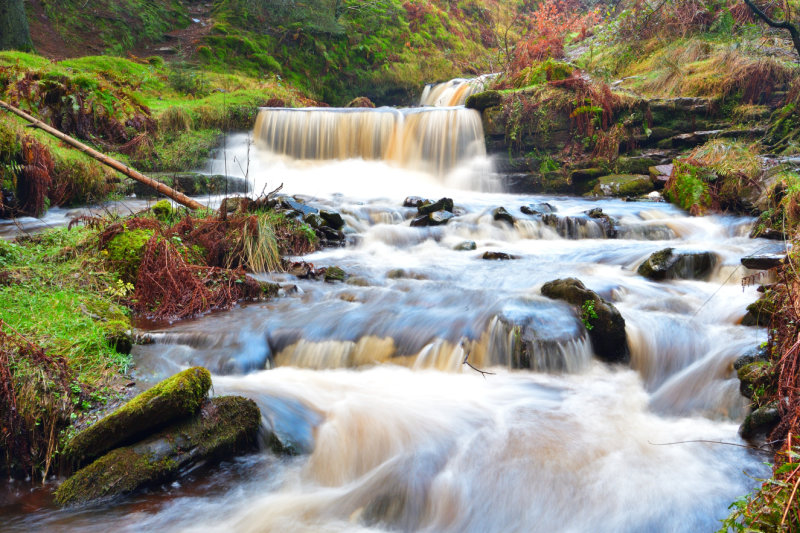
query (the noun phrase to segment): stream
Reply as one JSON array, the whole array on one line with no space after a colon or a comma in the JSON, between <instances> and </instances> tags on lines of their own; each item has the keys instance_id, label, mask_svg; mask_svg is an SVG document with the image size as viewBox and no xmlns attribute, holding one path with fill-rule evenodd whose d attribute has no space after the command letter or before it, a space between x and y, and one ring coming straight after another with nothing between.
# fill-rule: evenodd
<instances>
[{"instance_id":1,"label":"stream","mask_svg":"<svg viewBox=\"0 0 800 533\"><path fill-rule=\"evenodd\" d=\"M754 219L730 216L691 217L668 203L502 193L503 177L495 174L483 147L479 120L438 91L436 98L448 107L410 110L264 110L253 133L232 134L226 141L227 166L253 183L256 192L277 187L312 206L339 211L346 222L347 247L324 249L302 259L317 267L335 265L348 272L346 283L299 280L288 274L258 274L283 286L281 297L152 330L153 344L133 348L139 385L149 385L191 365L204 365L213 373L214 395L239 394L257 401L267 426L299 453L287 458L264 451L189 474L172 484L108 505L57 511L45 490L28 494L23 485L4 488L9 504L0 508L4 531L208 531L647 532L716 531L731 502L750 491L769 472L764 457L736 444L745 444L736 434L747 408L731 363L767 338L765 330L738 325L748 304L757 299L756 287L742 287L740 258L775 246L747 236ZM569 305L540 295L543 282L573 276L614 304L625 318L631 365L610 365L597 361L581 319ZM709 279L653 282L638 275L636 269L651 253L666 248L715 252L719 259ZM456 217L441 227L411 227L416 210L402 204L408 196L454 199ZM585 212L598 206L618 223L616 239ZM514 224L494 219L491 212L500 205L515 217ZM512 260L482 260L486 251L510 253ZM521 210L556 214L556 225ZM523 343L532 355L522 363L518 355ZM219 158L206 171L219 173Z\"/></svg>"}]
</instances>

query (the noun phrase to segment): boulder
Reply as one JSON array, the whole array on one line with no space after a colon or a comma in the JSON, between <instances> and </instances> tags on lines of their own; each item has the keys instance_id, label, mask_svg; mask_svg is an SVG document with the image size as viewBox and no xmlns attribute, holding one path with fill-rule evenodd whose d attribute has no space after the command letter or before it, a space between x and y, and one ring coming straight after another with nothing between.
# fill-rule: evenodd
<instances>
[{"instance_id":1,"label":"boulder","mask_svg":"<svg viewBox=\"0 0 800 533\"><path fill-rule=\"evenodd\" d=\"M769 270L773 268L776 268L782 265L785 258L785 254L764 254L760 255L753 255L741 258L741 264L748 269L757 270Z\"/></svg>"},{"instance_id":2,"label":"boulder","mask_svg":"<svg viewBox=\"0 0 800 533\"><path fill-rule=\"evenodd\" d=\"M304 222L314 229L318 229L325 226L325 222L323 218L319 214L315 213L310 213L303 218Z\"/></svg>"},{"instance_id":3,"label":"boulder","mask_svg":"<svg viewBox=\"0 0 800 533\"><path fill-rule=\"evenodd\" d=\"M300 202L288 197L282 197L279 202L280 207L285 210L294 211L298 213L303 217L313 214L318 214L319 210L304 203Z\"/></svg>"},{"instance_id":4,"label":"boulder","mask_svg":"<svg viewBox=\"0 0 800 533\"><path fill-rule=\"evenodd\" d=\"M82 465L116 447L136 440L170 423L196 413L206 396L211 384L210 372L202 367L193 367L174 375L135 397L124 405L75 436L67 444L65 454L75 465Z\"/></svg>"},{"instance_id":5,"label":"boulder","mask_svg":"<svg viewBox=\"0 0 800 533\"><path fill-rule=\"evenodd\" d=\"M758 300L747 307L747 313L742 320L742 325L747 326L759 326L764 327L769 326L773 315L776 311L776 305L773 298L775 294L771 291L766 291Z\"/></svg>"},{"instance_id":6,"label":"boulder","mask_svg":"<svg viewBox=\"0 0 800 533\"><path fill-rule=\"evenodd\" d=\"M339 267L335 266L330 266L325 269L324 278L326 282L344 281L346 277L345 271Z\"/></svg>"},{"instance_id":7,"label":"boulder","mask_svg":"<svg viewBox=\"0 0 800 533\"><path fill-rule=\"evenodd\" d=\"M488 108L497 106L502 103L502 94L494 90L489 90L469 96L466 100L465 105L466 108L482 111Z\"/></svg>"},{"instance_id":8,"label":"boulder","mask_svg":"<svg viewBox=\"0 0 800 533\"><path fill-rule=\"evenodd\" d=\"M599 178L592 192L597 196L610 196L617 197L640 196L648 193L653 190L653 185L649 175L637 175L613 174Z\"/></svg>"},{"instance_id":9,"label":"boulder","mask_svg":"<svg viewBox=\"0 0 800 533\"><path fill-rule=\"evenodd\" d=\"M125 494L174 479L183 472L200 463L218 461L255 448L261 420L261 413L253 400L232 396L214 398L204 403L199 413L136 444L115 449L79 471L62 484L55 492L55 502L62 506L75 505Z\"/></svg>"},{"instance_id":10,"label":"boulder","mask_svg":"<svg viewBox=\"0 0 800 533\"><path fill-rule=\"evenodd\" d=\"M482 259L487 260L508 260L517 259L517 257L507 253L501 252L491 251L487 251L482 255Z\"/></svg>"},{"instance_id":11,"label":"boulder","mask_svg":"<svg viewBox=\"0 0 800 533\"><path fill-rule=\"evenodd\" d=\"M341 230L344 225L344 221L341 215L334 211L328 210L319 210L319 214L321 218L325 221L326 225L335 230Z\"/></svg>"},{"instance_id":12,"label":"boulder","mask_svg":"<svg viewBox=\"0 0 800 533\"><path fill-rule=\"evenodd\" d=\"M739 429L739 433L741 437L748 440L752 440L761 437L766 437L773 430L780 420L780 415L776 403L772 403L756 409L746 417Z\"/></svg>"},{"instance_id":13,"label":"boulder","mask_svg":"<svg viewBox=\"0 0 800 533\"><path fill-rule=\"evenodd\" d=\"M771 373L772 365L768 361L762 360L758 360L740 366L737 370L737 376L740 381L740 393L745 397L754 401L759 388L767 386Z\"/></svg>"},{"instance_id":14,"label":"boulder","mask_svg":"<svg viewBox=\"0 0 800 533\"><path fill-rule=\"evenodd\" d=\"M348 103L346 107L351 108L375 108L375 105L368 97L362 96L355 98Z\"/></svg>"},{"instance_id":15,"label":"boulder","mask_svg":"<svg viewBox=\"0 0 800 533\"><path fill-rule=\"evenodd\" d=\"M519 209L523 214L530 215L537 215L553 213L556 211L555 207L548 203L540 203L538 204L532 204L523 206Z\"/></svg>"},{"instance_id":16,"label":"boulder","mask_svg":"<svg viewBox=\"0 0 800 533\"><path fill-rule=\"evenodd\" d=\"M667 248L654 253L640 265L637 271L640 275L656 281L668 279L704 279L710 274L717 262L717 256L711 252L677 252L672 248Z\"/></svg>"},{"instance_id":17,"label":"boulder","mask_svg":"<svg viewBox=\"0 0 800 533\"><path fill-rule=\"evenodd\" d=\"M446 225L455 215L451 212L442 210L420 215L411 221L410 225L416 227Z\"/></svg>"},{"instance_id":18,"label":"boulder","mask_svg":"<svg viewBox=\"0 0 800 533\"><path fill-rule=\"evenodd\" d=\"M476 250L478 245L473 241L465 241L460 243L453 248L456 251L469 251Z\"/></svg>"},{"instance_id":19,"label":"boulder","mask_svg":"<svg viewBox=\"0 0 800 533\"><path fill-rule=\"evenodd\" d=\"M566 301L575 307L586 327L595 353L601 360L612 363L626 363L630 361L630 356L625 329L625 321L615 306L587 288L580 280L573 278L566 278L548 282L543 285L541 291L544 296L553 299Z\"/></svg>"},{"instance_id":20,"label":"boulder","mask_svg":"<svg viewBox=\"0 0 800 533\"><path fill-rule=\"evenodd\" d=\"M418 207L418 215L425 215L433 213L439 211L446 211L452 213L454 205L452 199L448 198L442 198L434 203L427 203L422 205Z\"/></svg>"},{"instance_id":21,"label":"boulder","mask_svg":"<svg viewBox=\"0 0 800 533\"><path fill-rule=\"evenodd\" d=\"M769 354L766 346L760 346L751 349L734 361L733 367L737 371L743 367L752 363L759 362L763 362L769 360Z\"/></svg>"},{"instance_id":22,"label":"boulder","mask_svg":"<svg viewBox=\"0 0 800 533\"><path fill-rule=\"evenodd\" d=\"M492 211L492 216L495 221L503 221L513 226L515 221L514 217L503 207L498 207Z\"/></svg>"},{"instance_id":23,"label":"boulder","mask_svg":"<svg viewBox=\"0 0 800 533\"><path fill-rule=\"evenodd\" d=\"M405 199L403 203L403 207L411 207L418 208L423 205L432 203L432 201L430 200L415 196L410 196Z\"/></svg>"}]
</instances>

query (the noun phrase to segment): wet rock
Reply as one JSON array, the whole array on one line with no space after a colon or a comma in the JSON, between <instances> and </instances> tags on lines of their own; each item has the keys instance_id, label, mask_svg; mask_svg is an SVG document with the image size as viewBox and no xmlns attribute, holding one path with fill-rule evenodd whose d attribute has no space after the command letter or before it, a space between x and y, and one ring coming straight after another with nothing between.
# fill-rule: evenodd
<instances>
[{"instance_id":1,"label":"wet rock","mask_svg":"<svg viewBox=\"0 0 800 533\"><path fill-rule=\"evenodd\" d=\"M615 306L587 288L580 280L573 278L566 278L548 282L543 285L541 291L544 296L553 299L566 301L575 307L586 327L597 357L604 361L612 363L626 363L630 361L630 356L625 329L625 321Z\"/></svg>"},{"instance_id":2,"label":"wet rock","mask_svg":"<svg viewBox=\"0 0 800 533\"><path fill-rule=\"evenodd\" d=\"M433 202L430 200L415 196L410 196L405 199L403 203L403 207L411 207L418 208L426 204L430 204Z\"/></svg>"},{"instance_id":3,"label":"wet rock","mask_svg":"<svg viewBox=\"0 0 800 533\"><path fill-rule=\"evenodd\" d=\"M368 97L362 96L355 98L348 103L345 107L352 108L375 108L375 105Z\"/></svg>"},{"instance_id":4,"label":"wet rock","mask_svg":"<svg viewBox=\"0 0 800 533\"><path fill-rule=\"evenodd\" d=\"M767 361L769 358L769 354L766 346L760 346L751 349L734 361L733 368L738 371L741 368L752 363L762 361Z\"/></svg>"},{"instance_id":5,"label":"wet rock","mask_svg":"<svg viewBox=\"0 0 800 533\"><path fill-rule=\"evenodd\" d=\"M740 393L745 397L753 401L759 393L759 389L761 389L761 395L766 386L771 374L772 367L771 363L765 360L758 360L744 364L737 369L737 376L740 381Z\"/></svg>"},{"instance_id":6,"label":"wet rock","mask_svg":"<svg viewBox=\"0 0 800 533\"><path fill-rule=\"evenodd\" d=\"M55 502L62 506L75 505L125 494L174 479L181 473L202 462L212 462L255 449L258 431L261 424L261 413L253 400L232 396L214 398L204 403L197 414L138 443L115 449L79 471L60 486L55 493Z\"/></svg>"},{"instance_id":7,"label":"wet rock","mask_svg":"<svg viewBox=\"0 0 800 533\"><path fill-rule=\"evenodd\" d=\"M318 214L319 210L289 197L281 197L279 201L279 205L283 210L294 211L300 214L301 217L305 217L312 214Z\"/></svg>"},{"instance_id":8,"label":"wet rock","mask_svg":"<svg viewBox=\"0 0 800 533\"><path fill-rule=\"evenodd\" d=\"M205 398L211 385L211 379L208 370L200 367L194 367L178 373L135 397L124 405L71 439L67 445L65 453L74 464L81 465L122 444L133 441L158 429L169 423L195 413Z\"/></svg>"},{"instance_id":9,"label":"wet rock","mask_svg":"<svg viewBox=\"0 0 800 533\"><path fill-rule=\"evenodd\" d=\"M344 225L344 221L341 215L335 211L327 210L319 210L319 214L321 218L325 221L326 225L335 230L341 230Z\"/></svg>"},{"instance_id":10,"label":"wet rock","mask_svg":"<svg viewBox=\"0 0 800 533\"><path fill-rule=\"evenodd\" d=\"M599 179L593 190L593 194L597 196L628 197L626 196L640 196L648 193L653 189L653 185L649 176L645 175L634 175L612 174Z\"/></svg>"},{"instance_id":11,"label":"wet rock","mask_svg":"<svg viewBox=\"0 0 800 533\"><path fill-rule=\"evenodd\" d=\"M769 270L781 266L786 256L782 254L764 254L762 255L755 255L744 257L740 260L742 265L749 269L756 270Z\"/></svg>"},{"instance_id":12,"label":"wet rock","mask_svg":"<svg viewBox=\"0 0 800 533\"><path fill-rule=\"evenodd\" d=\"M498 207L492 211L492 216L495 221L503 221L513 226L515 221L514 217L503 207Z\"/></svg>"},{"instance_id":13,"label":"wet rock","mask_svg":"<svg viewBox=\"0 0 800 533\"><path fill-rule=\"evenodd\" d=\"M340 230L335 229L327 226L323 226L318 229L318 234L323 241L323 244L328 246L337 245L341 245L345 241L346 237L344 233Z\"/></svg>"},{"instance_id":14,"label":"wet rock","mask_svg":"<svg viewBox=\"0 0 800 533\"><path fill-rule=\"evenodd\" d=\"M766 437L777 425L780 421L780 415L778 411L776 402L756 409L746 417L739 429L739 433L742 438L749 440Z\"/></svg>"},{"instance_id":15,"label":"wet rock","mask_svg":"<svg viewBox=\"0 0 800 533\"><path fill-rule=\"evenodd\" d=\"M756 226L753 230L750 235L751 238L762 238L766 239L784 241L788 240L787 236L784 232L770 228L766 228L759 230Z\"/></svg>"},{"instance_id":16,"label":"wet rock","mask_svg":"<svg viewBox=\"0 0 800 533\"><path fill-rule=\"evenodd\" d=\"M507 260L518 259L518 257L507 253L501 252L491 251L487 251L482 255L482 259L487 260Z\"/></svg>"},{"instance_id":17,"label":"wet rock","mask_svg":"<svg viewBox=\"0 0 800 533\"><path fill-rule=\"evenodd\" d=\"M414 227L434 226L445 225L455 216L452 212L441 210L418 216L411 221L410 225Z\"/></svg>"},{"instance_id":18,"label":"wet rock","mask_svg":"<svg viewBox=\"0 0 800 533\"><path fill-rule=\"evenodd\" d=\"M640 275L656 281L668 279L704 279L710 274L717 262L717 256L711 252L676 252L672 247L654 253L644 262L640 265L637 271Z\"/></svg>"},{"instance_id":19,"label":"wet rock","mask_svg":"<svg viewBox=\"0 0 800 533\"><path fill-rule=\"evenodd\" d=\"M605 235L609 238L613 238L617 236L617 232L615 228L616 222L612 217L603 212L602 208L594 208L584 212L588 217L598 222L603 228Z\"/></svg>"},{"instance_id":20,"label":"wet rock","mask_svg":"<svg viewBox=\"0 0 800 533\"><path fill-rule=\"evenodd\" d=\"M629 175L647 175L651 166L657 165L658 161L646 155L639 155L637 156L621 156L617 159L616 166L618 173Z\"/></svg>"},{"instance_id":21,"label":"wet rock","mask_svg":"<svg viewBox=\"0 0 800 533\"><path fill-rule=\"evenodd\" d=\"M442 198L437 201L433 203L424 204L418 207L418 215L425 215L433 213L439 211L446 211L452 213L454 205L452 199L448 198Z\"/></svg>"},{"instance_id":22,"label":"wet rock","mask_svg":"<svg viewBox=\"0 0 800 533\"><path fill-rule=\"evenodd\" d=\"M500 105L502 102L502 94L494 90L491 90L471 95L466 99L465 106L469 109L474 109L480 111Z\"/></svg>"},{"instance_id":23,"label":"wet rock","mask_svg":"<svg viewBox=\"0 0 800 533\"><path fill-rule=\"evenodd\" d=\"M325 221L320 215L315 213L312 213L305 216L303 220L307 224L314 229L318 229L325 225Z\"/></svg>"},{"instance_id":24,"label":"wet rock","mask_svg":"<svg viewBox=\"0 0 800 533\"><path fill-rule=\"evenodd\" d=\"M742 320L742 325L747 326L759 326L764 327L769 326L773 315L776 311L776 305L774 301L772 291L766 291L758 300L747 307L747 313Z\"/></svg>"},{"instance_id":25,"label":"wet rock","mask_svg":"<svg viewBox=\"0 0 800 533\"><path fill-rule=\"evenodd\" d=\"M456 251L469 251L476 250L477 246L474 241L465 241L460 243L453 248Z\"/></svg>"},{"instance_id":26,"label":"wet rock","mask_svg":"<svg viewBox=\"0 0 800 533\"><path fill-rule=\"evenodd\" d=\"M533 204L522 206L520 210L523 214L530 215L537 215L553 213L556 211L555 207L548 203L540 203L538 204Z\"/></svg>"},{"instance_id":27,"label":"wet rock","mask_svg":"<svg viewBox=\"0 0 800 533\"><path fill-rule=\"evenodd\" d=\"M344 281L346 277L345 271L339 267L335 266L330 266L325 269L324 278L326 282Z\"/></svg>"}]
</instances>

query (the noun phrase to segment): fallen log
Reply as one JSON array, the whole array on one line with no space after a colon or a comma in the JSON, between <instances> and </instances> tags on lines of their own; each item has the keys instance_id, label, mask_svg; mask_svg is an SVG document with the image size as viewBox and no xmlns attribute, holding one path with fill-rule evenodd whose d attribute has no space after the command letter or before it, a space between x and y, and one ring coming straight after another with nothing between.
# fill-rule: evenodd
<instances>
[{"instance_id":1,"label":"fallen log","mask_svg":"<svg viewBox=\"0 0 800 533\"><path fill-rule=\"evenodd\" d=\"M158 181L148 177L120 162L99 152L54 128L23 111L1 100L0 107L20 117L29 122L34 126L50 134L109 167L122 173L131 178L151 187L159 193L192 210L200 209L204 207L201 203L177 191Z\"/></svg>"}]
</instances>

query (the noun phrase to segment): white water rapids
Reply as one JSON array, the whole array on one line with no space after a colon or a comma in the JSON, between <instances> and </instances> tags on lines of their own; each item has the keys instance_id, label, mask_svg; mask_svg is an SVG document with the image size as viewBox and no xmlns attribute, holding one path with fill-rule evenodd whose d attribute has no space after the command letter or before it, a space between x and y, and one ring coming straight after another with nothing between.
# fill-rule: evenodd
<instances>
[{"instance_id":1,"label":"white water rapids","mask_svg":"<svg viewBox=\"0 0 800 533\"><path fill-rule=\"evenodd\" d=\"M747 237L752 219L721 216L692 218L668 204L502 194L486 157L461 159L450 172L437 176L377 160L299 161L255 147L247 173L257 192L284 184L283 192L343 213L349 246L323 250L303 259L317 266L338 265L350 275L348 283L297 280L286 274L262 275L284 284L285 296L185 322L154 332L156 344L134 348L140 381L152 382L190 365L206 365L214 374L214 394L241 394L257 401L267 425L302 453L294 457L277 457L267 450L223 465L208 477L193 474L167 487L109 506L11 516L4 526L13 530L282 532L286 531L565 532L692 532L716 530L731 501L748 492L766 472L762 457L744 448L712 442L743 444L736 431L746 411L731 364L738 356L765 340L765 331L736 324L757 295L754 287L741 289L739 259L770 245ZM573 276L614 303L625 318L632 359L630 366L610 366L596 361L581 321L570 307L540 295L544 281ZM636 267L651 253L667 247L715 252L720 259L710 280L652 282L637 275ZM407 195L454 198L457 217L445 226L424 229L408 225L416 209L401 207ZM228 170L245 171L248 159L246 134L228 138ZM596 206L619 222L620 239L607 239L598 223L583 213ZM519 211L527 205L551 210L565 222L556 228ZM529 368L520 368L514 356L523 342L535 353ZM501 205L517 218L514 226L492 219L491 210ZM482 261L484 251L502 251L518 257L509 261ZM474 251L454 250L464 240L477 243ZM468 361L492 374L483 376L461 363Z\"/></svg>"}]
</instances>

